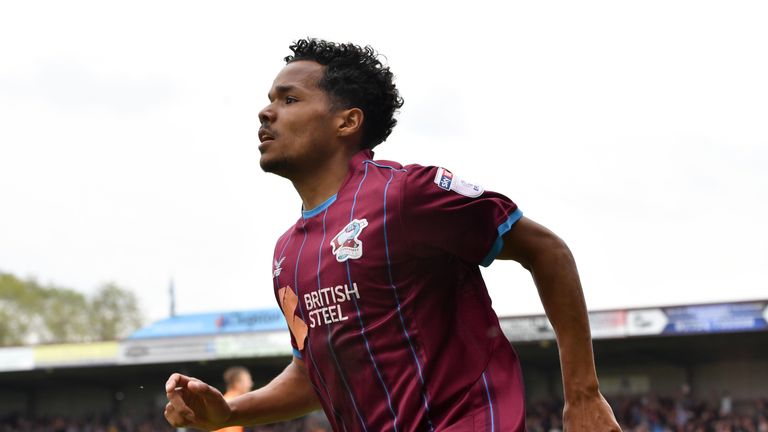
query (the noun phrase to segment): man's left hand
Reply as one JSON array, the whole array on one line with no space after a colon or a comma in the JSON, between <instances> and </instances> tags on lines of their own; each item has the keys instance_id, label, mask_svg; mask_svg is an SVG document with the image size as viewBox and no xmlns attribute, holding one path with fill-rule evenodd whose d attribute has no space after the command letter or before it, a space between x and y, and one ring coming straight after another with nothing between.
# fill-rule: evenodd
<instances>
[{"instance_id":1,"label":"man's left hand","mask_svg":"<svg viewBox=\"0 0 768 432\"><path fill-rule=\"evenodd\" d=\"M564 432L621 432L621 429L617 422L610 406L603 396L599 392L592 396L585 396L572 400L566 400L563 414L564 424Z\"/></svg>"}]
</instances>

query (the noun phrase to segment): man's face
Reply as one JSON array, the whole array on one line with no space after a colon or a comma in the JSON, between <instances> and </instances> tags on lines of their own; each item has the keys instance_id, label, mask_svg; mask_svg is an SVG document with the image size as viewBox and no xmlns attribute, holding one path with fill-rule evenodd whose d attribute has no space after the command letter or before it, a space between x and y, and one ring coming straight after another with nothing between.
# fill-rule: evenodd
<instances>
[{"instance_id":1,"label":"man's face","mask_svg":"<svg viewBox=\"0 0 768 432\"><path fill-rule=\"evenodd\" d=\"M275 79L269 93L270 103L258 114L262 125L259 133L261 158L260 165L263 170L290 178L310 170L313 165L319 165L328 154L333 151L336 135L333 111L330 100L326 92L317 86L324 73L324 66L312 61L296 61L285 66Z\"/></svg>"}]
</instances>

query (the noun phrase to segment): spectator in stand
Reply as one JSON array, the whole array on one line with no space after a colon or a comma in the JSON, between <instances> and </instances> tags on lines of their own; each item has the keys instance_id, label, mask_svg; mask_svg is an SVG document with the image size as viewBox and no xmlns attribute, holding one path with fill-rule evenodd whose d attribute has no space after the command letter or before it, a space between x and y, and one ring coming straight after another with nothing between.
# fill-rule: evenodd
<instances>
[{"instance_id":1,"label":"spectator in stand","mask_svg":"<svg viewBox=\"0 0 768 432\"><path fill-rule=\"evenodd\" d=\"M720 416L723 417L730 415L732 411L733 407L732 399L728 391L724 391L720 403Z\"/></svg>"},{"instance_id":2,"label":"spectator in stand","mask_svg":"<svg viewBox=\"0 0 768 432\"><path fill-rule=\"evenodd\" d=\"M228 401L251 391L253 384L251 375L245 367L241 366L232 366L225 371L223 376L226 386L226 391L223 398ZM217 430L219 432L244 432L244 428L241 426L233 426Z\"/></svg>"}]
</instances>

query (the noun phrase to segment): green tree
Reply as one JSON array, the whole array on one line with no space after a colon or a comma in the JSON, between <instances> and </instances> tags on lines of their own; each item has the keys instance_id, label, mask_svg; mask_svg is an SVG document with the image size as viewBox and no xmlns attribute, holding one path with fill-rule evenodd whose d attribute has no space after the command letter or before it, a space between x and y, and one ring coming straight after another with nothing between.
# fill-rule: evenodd
<instances>
[{"instance_id":1,"label":"green tree","mask_svg":"<svg viewBox=\"0 0 768 432\"><path fill-rule=\"evenodd\" d=\"M131 332L139 328L143 321L138 301L133 292L125 290L111 283L102 286L97 292L91 301L92 317L91 327L97 340L115 340L126 336Z\"/></svg>"},{"instance_id":2,"label":"green tree","mask_svg":"<svg viewBox=\"0 0 768 432\"><path fill-rule=\"evenodd\" d=\"M33 281L23 281L10 274L0 273L0 345L6 346L11 345L19 345L30 342L30 338L40 306L39 301L40 287Z\"/></svg>"},{"instance_id":3,"label":"green tree","mask_svg":"<svg viewBox=\"0 0 768 432\"><path fill-rule=\"evenodd\" d=\"M52 287L42 290L42 309L44 313L41 317L42 324L38 340L43 343L55 343L86 342L94 339L93 331L89 327L89 306L88 301L84 295L71 289Z\"/></svg>"},{"instance_id":4,"label":"green tree","mask_svg":"<svg viewBox=\"0 0 768 432\"><path fill-rule=\"evenodd\" d=\"M33 279L22 280L11 274L0 272L0 346L8 346L38 343L57 343L114 340L125 336L143 325L139 303L134 293L111 283L101 286L90 299L81 293L74 290L53 285L43 286Z\"/></svg>"}]
</instances>

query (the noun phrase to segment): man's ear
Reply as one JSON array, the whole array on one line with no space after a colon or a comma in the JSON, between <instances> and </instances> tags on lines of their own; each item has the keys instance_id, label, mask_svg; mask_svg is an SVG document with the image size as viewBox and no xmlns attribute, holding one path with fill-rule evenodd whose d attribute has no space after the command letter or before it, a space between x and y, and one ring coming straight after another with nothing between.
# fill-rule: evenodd
<instances>
[{"instance_id":1,"label":"man's ear","mask_svg":"<svg viewBox=\"0 0 768 432\"><path fill-rule=\"evenodd\" d=\"M339 121L337 130L340 137L349 137L362 132L362 127L364 119L364 114L362 110L358 108L350 108L339 112Z\"/></svg>"}]
</instances>

